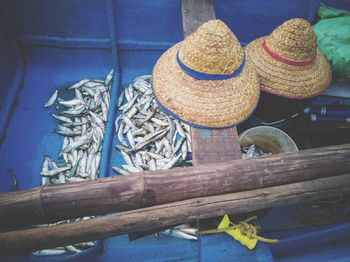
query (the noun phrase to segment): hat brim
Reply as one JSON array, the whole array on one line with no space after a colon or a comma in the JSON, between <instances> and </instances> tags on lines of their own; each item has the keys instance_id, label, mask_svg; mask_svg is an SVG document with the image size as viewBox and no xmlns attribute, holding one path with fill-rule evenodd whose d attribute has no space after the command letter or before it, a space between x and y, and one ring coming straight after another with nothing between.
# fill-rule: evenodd
<instances>
[{"instance_id":1,"label":"hat brim","mask_svg":"<svg viewBox=\"0 0 350 262\"><path fill-rule=\"evenodd\" d=\"M259 99L260 91L258 79L254 68L251 63L247 63L239 76L223 80L198 80L185 73L178 65L176 59L176 54L182 42L180 42L169 49L161 56L154 67L152 77L152 85L154 92L156 98L161 107L171 114L175 115L181 120L195 127L212 128L224 128L236 125L245 120L254 111Z\"/></svg>"},{"instance_id":2,"label":"hat brim","mask_svg":"<svg viewBox=\"0 0 350 262\"><path fill-rule=\"evenodd\" d=\"M299 66L289 65L279 61L271 57L263 50L262 45L265 37L262 37L253 41L246 46L245 49L246 56L248 61L252 62L255 66L256 71L258 75L262 90L282 97L297 99L303 99L316 96L322 93L330 84L332 76L332 72L330 64L318 48L317 47L315 62L313 65Z\"/></svg>"}]
</instances>

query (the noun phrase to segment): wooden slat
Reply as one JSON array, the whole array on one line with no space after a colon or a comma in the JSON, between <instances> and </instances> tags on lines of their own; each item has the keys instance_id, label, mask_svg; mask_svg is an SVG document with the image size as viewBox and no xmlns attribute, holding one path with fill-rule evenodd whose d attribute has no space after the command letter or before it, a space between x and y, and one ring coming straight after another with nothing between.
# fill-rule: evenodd
<instances>
[{"instance_id":1,"label":"wooden slat","mask_svg":"<svg viewBox=\"0 0 350 262\"><path fill-rule=\"evenodd\" d=\"M192 145L193 165L200 165L208 163L220 162L225 161L236 159L240 159L241 155L239 143L238 138L237 129L235 128L208 130L203 129L191 128L192 141Z\"/></svg>"},{"instance_id":2,"label":"wooden slat","mask_svg":"<svg viewBox=\"0 0 350 262\"><path fill-rule=\"evenodd\" d=\"M215 18L215 13L213 4L213 0L182 0L182 14L183 32L185 37L193 32L200 26L207 21Z\"/></svg>"},{"instance_id":3,"label":"wooden slat","mask_svg":"<svg viewBox=\"0 0 350 262\"><path fill-rule=\"evenodd\" d=\"M239 142L236 128L209 130L198 129L196 128L191 128L193 165L197 165L224 161L241 158ZM182 0L182 8L183 32L185 37L192 33L201 25L208 20L215 19L215 13L213 4L213 0Z\"/></svg>"},{"instance_id":4,"label":"wooden slat","mask_svg":"<svg viewBox=\"0 0 350 262\"><path fill-rule=\"evenodd\" d=\"M206 130L191 128L192 151L193 165L197 165L241 158L237 132L237 128L233 128L222 130ZM192 33L200 26L207 21L215 18L215 13L213 4L213 0L182 0L182 15L183 33L185 37ZM148 230L144 232L137 232L128 235L131 240L160 231L157 229L155 230Z\"/></svg>"}]
</instances>

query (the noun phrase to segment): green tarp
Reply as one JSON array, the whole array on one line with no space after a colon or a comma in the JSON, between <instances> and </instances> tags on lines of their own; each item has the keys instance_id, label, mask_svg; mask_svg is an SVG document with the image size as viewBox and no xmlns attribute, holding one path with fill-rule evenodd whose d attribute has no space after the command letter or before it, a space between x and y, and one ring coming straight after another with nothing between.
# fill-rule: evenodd
<instances>
[{"instance_id":1,"label":"green tarp","mask_svg":"<svg viewBox=\"0 0 350 262\"><path fill-rule=\"evenodd\" d=\"M318 14L320 18L319 22L313 26L315 32L317 36L317 44L318 46L332 64L335 78L339 81L350 81L350 13L346 11L328 7L322 4L319 10Z\"/></svg>"}]
</instances>

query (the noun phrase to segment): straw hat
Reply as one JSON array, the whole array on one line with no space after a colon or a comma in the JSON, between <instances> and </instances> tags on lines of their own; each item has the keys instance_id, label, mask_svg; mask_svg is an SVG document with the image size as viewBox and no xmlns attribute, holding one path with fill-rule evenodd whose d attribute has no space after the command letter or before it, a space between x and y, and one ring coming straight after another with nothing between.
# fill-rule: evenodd
<instances>
[{"instance_id":1,"label":"straw hat","mask_svg":"<svg viewBox=\"0 0 350 262\"><path fill-rule=\"evenodd\" d=\"M316 36L310 24L306 21L299 18L295 18L285 22L274 30L270 35L259 38L248 44L245 49L247 60L253 62L257 71L261 85L262 90L280 96L289 98L302 99L315 96L321 93L330 84L332 73L331 67L329 63L316 45Z\"/></svg>"},{"instance_id":2,"label":"straw hat","mask_svg":"<svg viewBox=\"0 0 350 262\"><path fill-rule=\"evenodd\" d=\"M155 97L160 107L167 113L193 126L203 128L222 128L235 125L247 118L256 107L260 93L258 80L253 64L245 62L243 49L237 39L226 25L221 20L212 20L205 23L183 41L168 49L158 60L153 70L152 83Z\"/></svg>"}]
</instances>

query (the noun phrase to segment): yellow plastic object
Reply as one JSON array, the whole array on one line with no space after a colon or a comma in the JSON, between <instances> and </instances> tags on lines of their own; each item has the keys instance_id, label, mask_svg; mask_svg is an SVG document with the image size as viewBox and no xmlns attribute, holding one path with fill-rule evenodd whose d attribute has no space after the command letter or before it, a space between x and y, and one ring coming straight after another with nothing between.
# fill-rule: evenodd
<instances>
[{"instance_id":1,"label":"yellow plastic object","mask_svg":"<svg viewBox=\"0 0 350 262\"><path fill-rule=\"evenodd\" d=\"M240 227L235 227L235 228L224 231L249 249L251 250L252 249L256 246L257 242L257 239L253 238L249 238L248 235L243 235L241 231L243 229ZM229 219L228 215L225 215L220 223L218 227L218 229L228 228L230 226L234 225Z\"/></svg>"},{"instance_id":2,"label":"yellow plastic object","mask_svg":"<svg viewBox=\"0 0 350 262\"><path fill-rule=\"evenodd\" d=\"M237 224L232 223L227 215L225 215L219 225L217 229L208 230L202 231L197 232L202 235L207 234L212 234L225 232L246 247L251 250L255 248L257 241L261 241L267 243L277 243L279 239L268 239L257 235L257 231L260 229L259 227L248 223L251 221L257 219L257 217L253 216L245 220L241 221Z\"/></svg>"}]
</instances>

